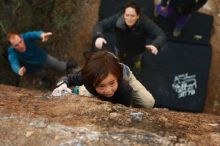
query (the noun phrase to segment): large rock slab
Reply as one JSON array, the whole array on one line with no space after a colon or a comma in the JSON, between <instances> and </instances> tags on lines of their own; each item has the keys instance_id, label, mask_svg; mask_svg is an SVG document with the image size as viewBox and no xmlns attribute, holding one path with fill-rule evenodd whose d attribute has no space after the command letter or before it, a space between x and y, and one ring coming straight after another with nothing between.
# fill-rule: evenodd
<instances>
[{"instance_id":1,"label":"large rock slab","mask_svg":"<svg viewBox=\"0 0 220 146\"><path fill-rule=\"evenodd\" d=\"M149 145L153 146L164 145L183 145L187 146L206 145L219 145L220 141L220 117L218 116L199 113L187 113L170 111L166 109L140 109L128 107L118 104L112 104L108 102L101 101L95 98L83 97L75 95L68 95L57 98L49 99L47 98L50 93L45 93L40 91L18 88L10 86L0 85L1 94L0 95L0 145L8 146L15 145L49 146L57 145L57 146L88 145L112 145L117 146L126 145ZM140 115L143 117L134 117Z\"/></svg>"}]
</instances>

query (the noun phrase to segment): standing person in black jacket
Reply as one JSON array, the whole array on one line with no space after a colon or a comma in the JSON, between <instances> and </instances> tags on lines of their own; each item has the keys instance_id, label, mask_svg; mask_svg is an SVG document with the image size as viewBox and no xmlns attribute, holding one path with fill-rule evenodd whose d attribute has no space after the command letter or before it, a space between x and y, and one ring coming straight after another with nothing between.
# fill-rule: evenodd
<instances>
[{"instance_id":1,"label":"standing person in black jacket","mask_svg":"<svg viewBox=\"0 0 220 146\"><path fill-rule=\"evenodd\" d=\"M156 8L156 12L160 15L164 17L169 17L174 16L175 18L175 27L173 32L173 36L176 37L180 36L183 28L187 24L190 19L192 15L192 13L196 12L199 9L208 1L206 0L161 0L161 2Z\"/></svg>"},{"instance_id":2,"label":"standing person in black jacket","mask_svg":"<svg viewBox=\"0 0 220 146\"><path fill-rule=\"evenodd\" d=\"M140 68L142 55L146 50L150 51L152 54L157 55L158 51L164 44L166 40L165 33L148 17L141 13L141 10L137 3L130 1L125 6L122 12L117 13L117 14L103 20L97 23L94 29L94 33L95 45L96 48L101 49L103 45L107 43L104 33L108 31L114 30L116 37L116 42L115 51L116 55L118 55L122 62L126 64L133 70ZM149 38L152 38L151 42L149 43Z\"/></svg>"}]
</instances>

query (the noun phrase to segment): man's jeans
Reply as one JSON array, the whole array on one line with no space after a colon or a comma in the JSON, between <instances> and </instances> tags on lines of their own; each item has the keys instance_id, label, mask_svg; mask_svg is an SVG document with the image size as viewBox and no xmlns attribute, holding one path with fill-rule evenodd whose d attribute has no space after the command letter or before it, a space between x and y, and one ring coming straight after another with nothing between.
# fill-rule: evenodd
<instances>
[{"instance_id":1,"label":"man's jeans","mask_svg":"<svg viewBox=\"0 0 220 146\"><path fill-rule=\"evenodd\" d=\"M47 57L46 61L43 67L44 68L46 68L50 67L48 68L54 69L58 71L62 71L61 72L66 70L67 63L63 61L61 61L54 57L48 54Z\"/></svg>"},{"instance_id":2,"label":"man's jeans","mask_svg":"<svg viewBox=\"0 0 220 146\"><path fill-rule=\"evenodd\" d=\"M63 61L61 61L54 57L48 54L47 57L47 58L44 64L40 70L33 74L41 78L45 77L46 75L47 77L47 73L46 72L48 71L46 71L48 68L53 70L55 71L62 72L66 71L66 69L67 63Z\"/></svg>"}]
</instances>

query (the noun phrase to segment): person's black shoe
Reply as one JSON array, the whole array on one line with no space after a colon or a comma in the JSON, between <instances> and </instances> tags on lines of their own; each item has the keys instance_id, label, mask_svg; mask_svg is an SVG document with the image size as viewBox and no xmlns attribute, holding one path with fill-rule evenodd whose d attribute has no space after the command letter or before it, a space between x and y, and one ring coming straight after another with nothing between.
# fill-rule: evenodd
<instances>
[{"instance_id":1,"label":"person's black shoe","mask_svg":"<svg viewBox=\"0 0 220 146\"><path fill-rule=\"evenodd\" d=\"M50 79L46 77L44 77L40 79L39 84L42 88L50 88L52 84Z\"/></svg>"}]
</instances>

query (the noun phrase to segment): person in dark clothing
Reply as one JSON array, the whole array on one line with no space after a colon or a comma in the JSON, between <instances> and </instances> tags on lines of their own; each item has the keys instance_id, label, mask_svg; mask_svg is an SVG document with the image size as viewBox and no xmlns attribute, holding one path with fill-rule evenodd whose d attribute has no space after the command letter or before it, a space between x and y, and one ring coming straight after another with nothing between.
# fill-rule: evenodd
<instances>
[{"instance_id":1,"label":"person in dark clothing","mask_svg":"<svg viewBox=\"0 0 220 146\"><path fill-rule=\"evenodd\" d=\"M140 7L134 1L130 1L125 5L124 10L116 14L97 23L94 29L94 40L96 49L102 49L103 45L107 43L105 36L105 32L114 30L116 35L115 54L118 55L122 62L129 66L133 70L134 67L140 66L140 62L143 53L147 50L151 52L152 54L157 55L158 51L164 44L166 40L165 33L149 18L142 13ZM152 40L149 42L150 38Z\"/></svg>"},{"instance_id":2,"label":"person in dark clothing","mask_svg":"<svg viewBox=\"0 0 220 146\"><path fill-rule=\"evenodd\" d=\"M61 78L57 84L57 88L52 91L52 96L60 96L63 91L72 92L68 87L74 86L74 93L85 96L95 96L102 100L109 101L113 103L118 103L122 104L126 106L130 106L131 105L135 107L139 107L152 108L155 102L153 97L145 88L134 76L127 66L123 64L119 63L119 62L115 55L107 51L101 50L93 52L87 57L87 61L81 70L77 72L68 75ZM75 87L79 85L81 87Z\"/></svg>"},{"instance_id":3,"label":"person in dark clothing","mask_svg":"<svg viewBox=\"0 0 220 146\"><path fill-rule=\"evenodd\" d=\"M156 8L156 12L160 15L164 17L175 17L175 27L173 32L173 36L176 37L180 36L182 31L183 27L185 27L192 15L192 13L196 12L199 9L208 1L206 0L161 0L161 2Z\"/></svg>"}]
</instances>

